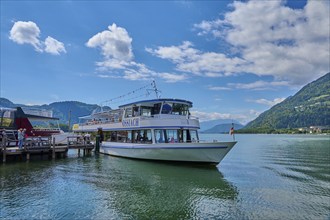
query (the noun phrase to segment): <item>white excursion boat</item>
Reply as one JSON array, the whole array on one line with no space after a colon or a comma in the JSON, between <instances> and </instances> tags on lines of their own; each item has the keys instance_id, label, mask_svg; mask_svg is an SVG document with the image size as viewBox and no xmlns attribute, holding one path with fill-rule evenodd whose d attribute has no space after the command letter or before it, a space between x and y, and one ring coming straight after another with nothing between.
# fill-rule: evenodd
<instances>
[{"instance_id":1,"label":"white excursion boat","mask_svg":"<svg viewBox=\"0 0 330 220\"><path fill-rule=\"evenodd\" d=\"M100 153L116 156L139 159L170 161L192 162L209 163L218 164L233 147L237 141L227 142L203 142L199 140L198 131L200 127L198 118L191 116L189 110L192 106L192 102L179 99L158 98L155 99L139 101L124 105L120 105L118 109L102 111L102 108L88 116L81 117L79 124L73 125L73 132L83 134L89 134L95 137L97 133L104 137L100 147Z\"/></svg>"}]
</instances>

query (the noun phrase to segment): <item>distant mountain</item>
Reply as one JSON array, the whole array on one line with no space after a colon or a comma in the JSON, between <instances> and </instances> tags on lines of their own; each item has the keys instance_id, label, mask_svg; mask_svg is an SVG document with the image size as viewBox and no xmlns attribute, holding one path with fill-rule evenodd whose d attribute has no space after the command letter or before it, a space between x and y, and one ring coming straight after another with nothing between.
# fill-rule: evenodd
<instances>
[{"instance_id":1,"label":"distant mountain","mask_svg":"<svg viewBox=\"0 0 330 220\"><path fill-rule=\"evenodd\" d=\"M79 117L91 114L93 110L94 110L100 107L99 106L95 104L88 104L76 101L66 101L62 102L57 102L49 104L47 107L53 110L54 116L59 118L63 121L68 122L69 120L69 115L70 117L71 125L74 123L78 123L78 117Z\"/></svg>"},{"instance_id":2,"label":"distant mountain","mask_svg":"<svg viewBox=\"0 0 330 220\"><path fill-rule=\"evenodd\" d=\"M14 103L7 99L3 98L0 97L0 107L2 107L13 108L17 106L17 105L14 104Z\"/></svg>"},{"instance_id":3,"label":"distant mountain","mask_svg":"<svg viewBox=\"0 0 330 220\"><path fill-rule=\"evenodd\" d=\"M206 130L210 129L217 125L226 124L232 124L230 123L241 124L238 121L230 119L216 119L218 120L213 120L202 122L200 122L200 129L203 133Z\"/></svg>"},{"instance_id":4,"label":"distant mountain","mask_svg":"<svg viewBox=\"0 0 330 220\"><path fill-rule=\"evenodd\" d=\"M75 123L78 123L79 119L77 118L79 117L91 114L93 110L94 110L101 107L100 106L93 104L87 104L80 102L75 101L71 101L55 102L48 105L41 105L28 106L20 104L15 104L10 101L9 100L4 98L0 98L0 107L6 107L10 108L21 107L28 107L39 108L53 111L53 117L56 117L60 119L60 123L68 124L69 118L70 115L70 121L71 125ZM111 107L107 107L105 108L109 108Z\"/></svg>"},{"instance_id":5,"label":"distant mountain","mask_svg":"<svg viewBox=\"0 0 330 220\"><path fill-rule=\"evenodd\" d=\"M330 73L327 73L322 77L308 84L293 96L274 106L246 125L245 129L258 129L256 130L270 129L297 128L315 126L330 126Z\"/></svg>"},{"instance_id":6,"label":"distant mountain","mask_svg":"<svg viewBox=\"0 0 330 220\"><path fill-rule=\"evenodd\" d=\"M219 124L209 129L202 131L202 133L229 133L230 130L232 126L232 123L227 123L225 124ZM244 126L240 124L234 123L234 129L237 130L243 128Z\"/></svg>"}]
</instances>

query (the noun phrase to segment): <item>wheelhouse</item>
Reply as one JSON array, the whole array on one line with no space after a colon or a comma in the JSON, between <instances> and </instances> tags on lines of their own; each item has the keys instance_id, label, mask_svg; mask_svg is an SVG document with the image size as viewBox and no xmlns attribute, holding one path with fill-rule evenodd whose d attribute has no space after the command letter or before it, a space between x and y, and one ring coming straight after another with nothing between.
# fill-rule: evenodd
<instances>
[{"instance_id":1,"label":"wheelhouse","mask_svg":"<svg viewBox=\"0 0 330 220\"><path fill-rule=\"evenodd\" d=\"M140 116L153 117L161 115L174 115L183 116L188 118L190 114L188 109L192 107L192 102L184 100L176 99L156 99L152 100L149 100L132 103L120 106L118 107L123 110L123 114L124 118L127 118Z\"/></svg>"}]
</instances>

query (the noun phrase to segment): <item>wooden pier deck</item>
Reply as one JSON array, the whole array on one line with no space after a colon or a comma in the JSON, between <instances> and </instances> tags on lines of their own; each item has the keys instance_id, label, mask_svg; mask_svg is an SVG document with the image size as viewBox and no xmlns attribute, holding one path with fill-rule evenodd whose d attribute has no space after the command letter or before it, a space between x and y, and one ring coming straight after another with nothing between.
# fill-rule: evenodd
<instances>
[{"instance_id":1,"label":"wooden pier deck","mask_svg":"<svg viewBox=\"0 0 330 220\"><path fill-rule=\"evenodd\" d=\"M66 157L69 149L78 149L78 154L79 156L82 149L84 156L91 153L95 146L90 141L78 136L67 137L67 145L56 145L55 140L50 137L39 137L27 138L24 143L23 147L20 149L17 145L18 141L16 140L7 139L6 137L2 138L0 145L0 158L4 164L8 159L16 158L19 156L20 160L25 160L29 161L32 155L48 155L48 158L53 158L53 159L62 157Z\"/></svg>"}]
</instances>

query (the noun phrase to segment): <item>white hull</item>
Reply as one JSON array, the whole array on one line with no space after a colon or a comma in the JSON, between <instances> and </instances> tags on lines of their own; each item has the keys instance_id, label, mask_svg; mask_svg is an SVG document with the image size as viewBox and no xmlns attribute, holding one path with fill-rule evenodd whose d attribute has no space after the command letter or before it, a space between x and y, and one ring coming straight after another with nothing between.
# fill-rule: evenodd
<instances>
[{"instance_id":1,"label":"white hull","mask_svg":"<svg viewBox=\"0 0 330 220\"><path fill-rule=\"evenodd\" d=\"M172 161L191 162L210 163L214 163L218 164L232 148L237 142L222 142L200 143L184 143L162 144L135 144L129 143L107 142L103 142L100 148L100 153L116 156L139 159L156 160Z\"/></svg>"}]
</instances>

